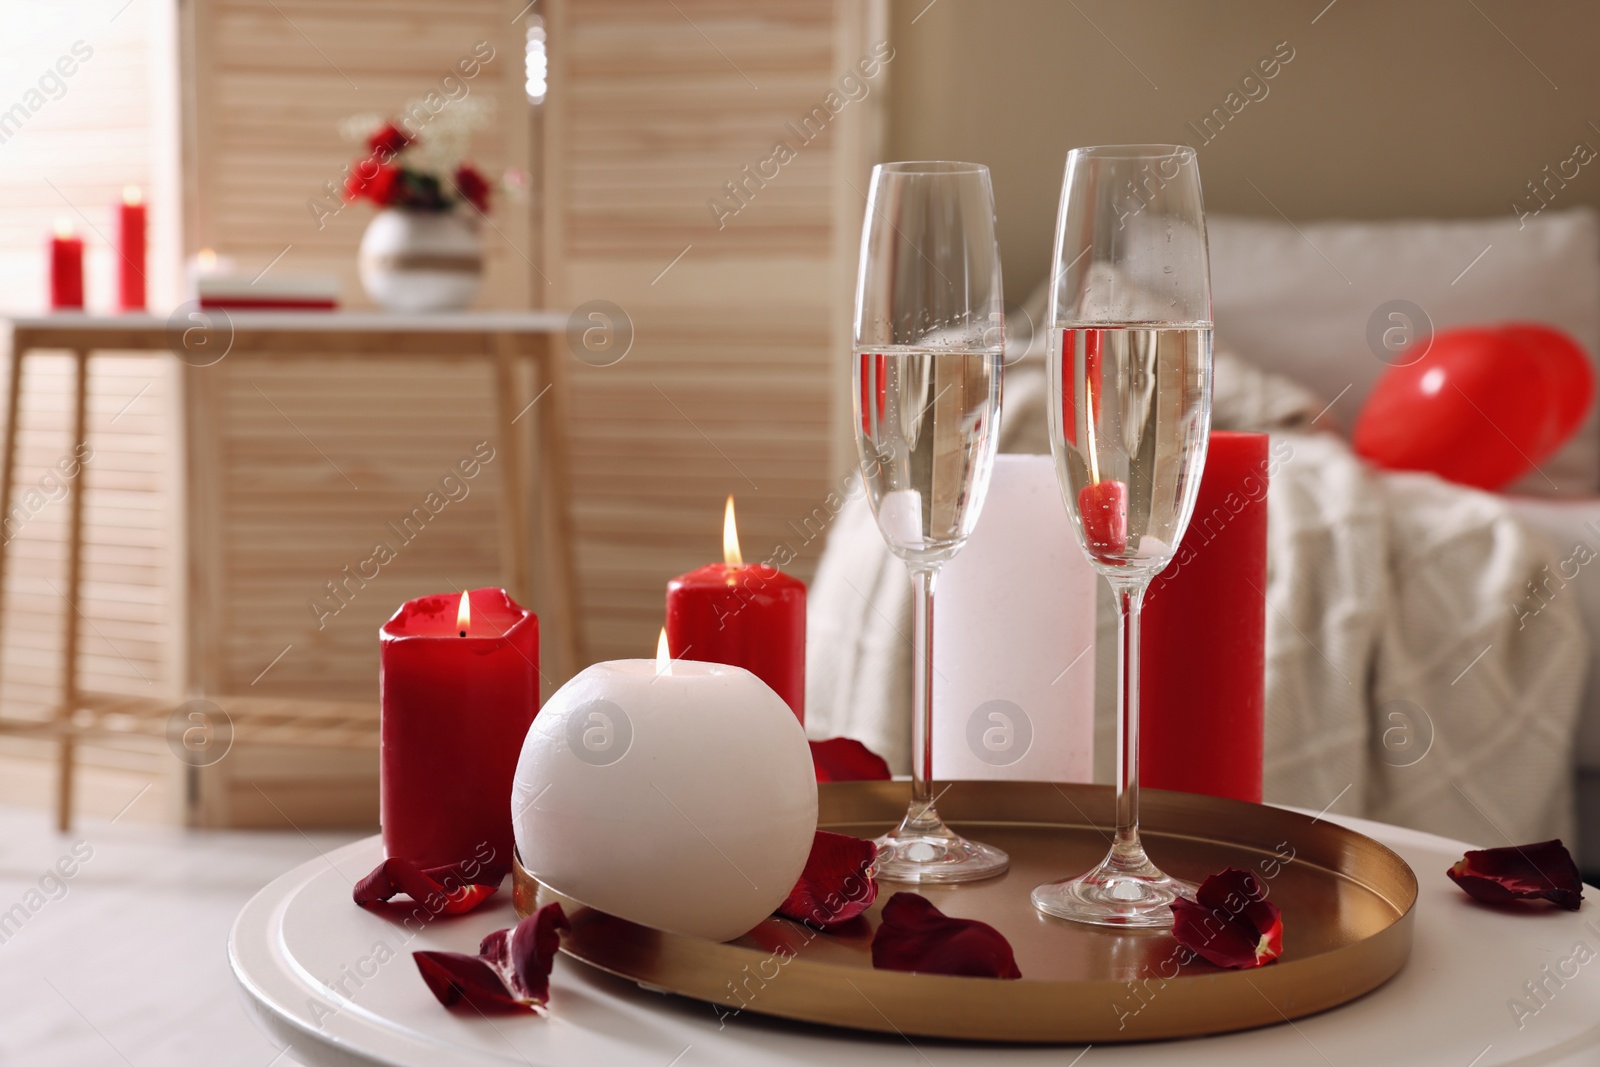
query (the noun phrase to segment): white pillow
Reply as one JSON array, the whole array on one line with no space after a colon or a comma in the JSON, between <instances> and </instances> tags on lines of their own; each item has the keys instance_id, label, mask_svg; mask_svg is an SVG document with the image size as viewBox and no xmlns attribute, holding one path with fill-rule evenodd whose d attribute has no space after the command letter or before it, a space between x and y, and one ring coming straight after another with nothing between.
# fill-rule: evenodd
<instances>
[{"instance_id":1,"label":"white pillow","mask_svg":"<svg viewBox=\"0 0 1600 1067\"><path fill-rule=\"evenodd\" d=\"M1519 219L1512 217L1457 221L1325 222L1292 225L1279 220L1209 217L1208 229L1217 341L1262 368L1291 377L1335 402L1331 412L1348 433L1370 389L1387 366L1368 341L1375 313L1389 301L1406 300L1424 309L1435 331L1454 326L1524 320L1547 323L1572 335L1595 362L1600 351L1600 216L1585 208ZM1510 489L1538 495L1582 495L1600 490L1600 422L1592 409L1580 429L1556 454Z\"/></svg>"}]
</instances>

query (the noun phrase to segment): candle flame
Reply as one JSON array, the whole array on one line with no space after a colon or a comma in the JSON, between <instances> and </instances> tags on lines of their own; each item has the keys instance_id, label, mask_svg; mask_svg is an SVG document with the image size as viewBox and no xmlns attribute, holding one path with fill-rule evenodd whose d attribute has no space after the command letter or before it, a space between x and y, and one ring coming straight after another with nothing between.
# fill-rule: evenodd
<instances>
[{"instance_id":1,"label":"candle flame","mask_svg":"<svg viewBox=\"0 0 1600 1067\"><path fill-rule=\"evenodd\" d=\"M656 676L670 675L672 658L670 654L668 640L666 631L664 627L660 631L657 647L656 662Z\"/></svg>"},{"instance_id":2,"label":"candle flame","mask_svg":"<svg viewBox=\"0 0 1600 1067\"><path fill-rule=\"evenodd\" d=\"M733 497L730 493L726 501L723 537L725 562L729 566L741 566L743 562L737 532Z\"/></svg>"},{"instance_id":3,"label":"candle flame","mask_svg":"<svg viewBox=\"0 0 1600 1067\"><path fill-rule=\"evenodd\" d=\"M71 238L74 234L74 229L70 220L64 217L59 217L55 220L54 227L54 232L57 237L64 238Z\"/></svg>"},{"instance_id":4,"label":"candle flame","mask_svg":"<svg viewBox=\"0 0 1600 1067\"><path fill-rule=\"evenodd\" d=\"M138 205L142 203L142 191L138 186L128 185L123 188L122 195L122 200L124 204L132 206Z\"/></svg>"},{"instance_id":5,"label":"candle flame","mask_svg":"<svg viewBox=\"0 0 1600 1067\"><path fill-rule=\"evenodd\" d=\"M457 618L457 629L461 636L466 636L470 628L470 599L468 593L464 591L461 595Z\"/></svg>"}]
</instances>

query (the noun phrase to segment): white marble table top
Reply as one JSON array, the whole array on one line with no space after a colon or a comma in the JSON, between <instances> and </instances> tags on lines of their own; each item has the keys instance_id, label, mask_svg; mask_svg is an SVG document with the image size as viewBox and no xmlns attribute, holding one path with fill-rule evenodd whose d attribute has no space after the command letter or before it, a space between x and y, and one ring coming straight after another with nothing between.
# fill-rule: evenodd
<instances>
[{"instance_id":1,"label":"white marble table top","mask_svg":"<svg viewBox=\"0 0 1600 1067\"><path fill-rule=\"evenodd\" d=\"M1326 1063L1338 1067L1508 1067L1513 1064L1570 1065L1600 1063L1600 924L1592 900L1578 914L1544 909L1518 915L1470 902L1443 874L1468 845L1413 831L1339 816L1336 821L1383 841L1402 855L1419 875L1414 954L1407 967L1384 987L1346 1006L1284 1025L1191 1041L1088 1047L1004 1047L860 1033L794 1024L746 1012L721 1020L709 1004L650 992L561 956L555 965L550 1016L490 1018L446 1011L433 1002L408 955L421 947L472 952L483 934L516 921L504 894L477 911L402 937L391 919L356 909L349 901L350 886L382 856L377 838L358 841L292 870L263 890L241 913L229 943L236 972L265 1029L308 1064L477 1067L524 1063L541 1067L596 1064L636 1067L730 1067L815 1064L953 1067L1169 1064L1204 1067ZM1528 1005L1520 1018L1508 1007L1515 998ZM1535 999L1529 981L1546 990Z\"/></svg>"},{"instance_id":2,"label":"white marble table top","mask_svg":"<svg viewBox=\"0 0 1600 1067\"><path fill-rule=\"evenodd\" d=\"M120 820L115 824L87 821L72 835L57 835L44 811L0 808L0 913L14 916L0 925L0 1064L54 1067L291 1067L316 1064L309 1049L286 1050L251 1023L226 958L226 941L235 916L262 886L298 866L315 860L337 879L324 854L347 866L336 854L354 835L251 832L195 832ZM1394 983L1355 1005L1286 1026L1201 1042L1090 1049L1077 1067L1108 1063L1276 1063L1371 1067L1428 1062L1468 1067L1514 1064L1600 1064L1600 967L1584 964L1519 1031L1507 1005L1547 963L1555 968L1578 940L1600 949L1583 925L1600 919L1591 898L1578 915L1504 916L1470 905L1441 875L1461 845L1392 828L1376 833L1414 864L1422 883L1416 954ZM499 1051L512 1063L556 1064L568 1061L536 1055L531 1039L601 1033L632 1062L655 1067L702 1067L718 1063L782 1063L785 1048L843 1063L951 1067L966 1061L1028 1060L1068 1067L1081 1049L989 1051L953 1044L818 1032L745 1014L720 1031L707 1005L643 992L563 959L555 974L556 1015L526 1022ZM1453 979L1458 953L1491 969L1460 991L1458 1008L1445 1016L1396 1010L1393 1002ZM502 899L497 910L474 919L493 927L509 919L509 901ZM417 978L396 968L395 981L427 997ZM1434 1050L1425 1061L1392 1054L1399 1048ZM59 878L63 857L73 876Z\"/></svg>"}]
</instances>

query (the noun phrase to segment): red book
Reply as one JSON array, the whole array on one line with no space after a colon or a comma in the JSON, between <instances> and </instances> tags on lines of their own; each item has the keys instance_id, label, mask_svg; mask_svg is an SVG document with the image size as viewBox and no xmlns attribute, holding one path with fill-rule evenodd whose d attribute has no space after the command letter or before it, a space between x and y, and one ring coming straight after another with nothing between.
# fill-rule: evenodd
<instances>
[{"instance_id":1,"label":"red book","mask_svg":"<svg viewBox=\"0 0 1600 1067\"><path fill-rule=\"evenodd\" d=\"M509 862L513 848L511 790L523 741L538 709L539 679L538 619L497 588L420 597L403 605L380 630L380 819L386 857L411 859L426 868L484 855L485 843L492 849L492 862Z\"/></svg>"},{"instance_id":2,"label":"red book","mask_svg":"<svg viewBox=\"0 0 1600 1067\"><path fill-rule=\"evenodd\" d=\"M744 564L738 546L731 496L725 513L724 563L712 563L670 580L666 597L666 630L669 652L674 658L722 663L742 667L752 672L785 700L803 725L805 668L805 584L768 564Z\"/></svg>"},{"instance_id":3,"label":"red book","mask_svg":"<svg viewBox=\"0 0 1600 1067\"><path fill-rule=\"evenodd\" d=\"M1152 581L1145 599L1141 631L1140 774L1144 786L1261 802L1262 798L1267 535L1268 435L1217 431L1211 434L1193 518L1171 564Z\"/></svg>"}]
</instances>

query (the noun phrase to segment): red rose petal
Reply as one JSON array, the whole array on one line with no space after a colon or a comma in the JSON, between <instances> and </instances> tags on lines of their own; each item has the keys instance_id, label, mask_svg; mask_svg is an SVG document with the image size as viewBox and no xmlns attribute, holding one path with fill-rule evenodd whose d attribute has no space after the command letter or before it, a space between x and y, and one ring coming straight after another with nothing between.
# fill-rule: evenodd
<instances>
[{"instance_id":1,"label":"red rose petal","mask_svg":"<svg viewBox=\"0 0 1600 1067\"><path fill-rule=\"evenodd\" d=\"M485 900L497 892L497 886L474 884L465 886L447 895L447 902L442 909L442 913L451 915L464 913L474 909Z\"/></svg>"},{"instance_id":2,"label":"red rose petal","mask_svg":"<svg viewBox=\"0 0 1600 1067\"><path fill-rule=\"evenodd\" d=\"M561 932L571 928L559 903L552 902L519 923L508 938L511 973L508 983L513 992L521 998L543 1004L549 997L549 978L560 942Z\"/></svg>"},{"instance_id":3,"label":"red rose petal","mask_svg":"<svg viewBox=\"0 0 1600 1067\"><path fill-rule=\"evenodd\" d=\"M1526 899L1545 899L1566 910L1578 910L1581 904L1583 884L1579 871L1569 852L1559 839L1531 844L1469 851L1447 871L1448 876L1468 894L1485 903L1503 905Z\"/></svg>"},{"instance_id":4,"label":"red rose petal","mask_svg":"<svg viewBox=\"0 0 1600 1067\"><path fill-rule=\"evenodd\" d=\"M1264 965L1282 954L1282 925L1280 908L1266 899L1266 891L1251 873L1233 867L1205 879L1197 891L1195 902L1180 897L1169 905L1174 915L1174 935L1180 944L1216 966L1228 968L1250 968Z\"/></svg>"},{"instance_id":5,"label":"red rose petal","mask_svg":"<svg viewBox=\"0 0 1600 1067\"><path fill-rule=\"evenodd\" d=\"M1004 937L990 925L977 921L946 916L931 902L915 893L897 892L883 905L881 923L870 946L874 968L934 974L1009 979L1021 979L1012 948Z\"/></svg>"},{"instance_id":6,"label":"red rose petal","mask_svg":"<svg viewBox=\"0 0 1600 1067\"><path fill-rule=\"evenodd\" d=\"M857 740L843 737L810 742L817 782L835 782L873 780L889 780L892 776L886 761Z\"/></svg>"},{"instance_id":7,"label":"red rose petal","mask_svg":"<svg viewBox=\"0 0 1600 1067\"><path fill-rule=\"evenodd\" d=\"M778 915L818 928L825 929L849 921L867 910L877 897L878 888L870 873L878 849L873 842L851 836L818 830L800 879L777 910Z\"/></svg>"},{"instance_id":8,"label":"red rose petal","mask_svg":"<svg viewBox=\"0 0 1600 1067\"><path fill-rule=\"evenodd\" d=\"M559 903L549 903L511 928L494 931L481 941L479 955L422 950L412 954L425 981L440 1003L449 1008L464 1002L484 1012L541 1012L549 998L549 978L562 931L571 928Z\"/></svg>"},{"instance_id":9,"label":"red rose petal","mask_svg":"<svg viewBox=\"0 0 1600 1067\"><path fill-rule=\"evenodd\" d=\"M1128 491L1124 481L1107 480L1085 485L1078 494L1079 511L1090 555L1103 562L1119 563L1127 548Z\"/></svg>"},{"instance_id":10,"label":"red rose petal","mask_svg":"<svg viewBox=\"0 0 1600 1067\"><path fill-rule=\"evenodd\" d=\"M480 957L441 951L418 951L413 953L416 964L424 980L439 1002L448 1008L464 1003L485 1013L534 1012L533 1006L519 1001L509 992L499 973Z\"/></svg>"},{"instance_id":11,"label":"red rose petal","mask_svg":"<svg viewBox=\"0 0 1600 1067\"><path fill-rule=\"evenodd\" d=\"M509 870L509 865L471 860L425 869L405 858L389 858L356 884L352 897L359 906L384 900L402 893L437 914L460 914L471 910L493 895Z\"/></svg>"}]
</instances>

